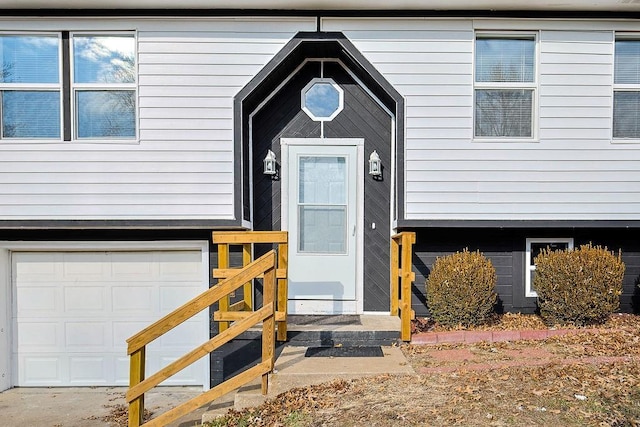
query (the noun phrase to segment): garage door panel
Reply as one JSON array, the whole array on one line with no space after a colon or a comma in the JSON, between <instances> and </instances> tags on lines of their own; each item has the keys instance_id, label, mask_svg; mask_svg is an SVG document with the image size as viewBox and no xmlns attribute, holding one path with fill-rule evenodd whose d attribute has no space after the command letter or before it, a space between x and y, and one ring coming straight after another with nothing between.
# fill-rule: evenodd
<instances>
[{"instance_id":1,"label":"garage door panel","mask_svg":"<svg viewBox=\"0 0 640 427\"><path fill-rule=\"evenodd\" d=\"M157 263L145 253L137 253L133 252L121 253L112 253L112 270L113 278L119 281L124 281L130 279L136 281L150 281L158 277L157 272Z\"/></svg>"},{"instance_id":2,"label":"garage door panel","mask_svg":"<svg viewBox=\"0 0 640 427\"><path fill-rule=\"evenodd\" d=\"M129 362L126 339L159 319L164 315L205 290L208 285L203 279L202 252L196 251L61 252L16 252L12 253L14 296L13 322L16 328L12 347L19 386L62 386L127 385L129 378ZM204 342L208 339L207 315L205 311L147 346L147 374L155 372ZM202 385L206 359L186 369L165 384Z\"/></svg>"},{"instance_id":3,"label":"garage door panel","mask_svg":"<svg viewBox=\"0 0 640 427\"><path fill-rule=\"evenodd\" d=\"M20 302L18 305L18 315L33 316L42 315L55 316L61 308L59 295L61 290L53 286L44 287L39 285L27 284L26 286L18 288L17 293L17 297Z\"/></svg>"},{"instance_id":4,"label":"garage door panel","mask_svg":"<svg viewBox=\"0 0 640 427\"><path fill-rule=\"evenodd\" d=\"M60 325L62 324L42 321L43 322L19 322L17 334L18 338L17 342L20 349L27 351L49 352L54 351L62 345L62 339L63 333Z\"/></svg>"},{"instance_id":5,"label":"garage door panel","mask_svg":"<svg viewBox=\"0 0 640 427\"><path fill-rule=\"evenodd\" d=\"M186 252L174 253L158 253L157 261L159 266L159 274L168 280L173 280L182 281L187 280L196 281L196 282L200 280L200 267L202 264L201 254L196 252Z\"/></svg>"},{"instance_id":6,"label":"garage door panel","mask_svg":"<svg viewBox=\"0 0 640 427\"><path fill-rule=\"evenodd\" d=\"M79 322L74 322L70 321L65 323L65 339L64 346L68 349L72 350L77 349L81 349L93 351L108 351L107 338L111 336L109 325L105 322L89 322L85 321Z\"/></svg>"},{"instance_id":7,"label":"garage door panel","mask_svg":"<svg viewBox=\"0 0 640 427\"><path fill-rule=\"evenodd\" d=\"M88 385L107 385L109 381L109 375L108 370L109 366L108 357L92 355L87 356L77 355L68 358L69 381L71 385L83 386Z\"/></svg>"},{"instance_id":8,"label":"garage door panel","mask_svg":"<svg viewBox=\"0 0 640 427\"><path fill-rule=\"evenodd\" d=\"M84 313L91 313L94 315L105 314L107 300L104 286L65 286L63 291L64 295L64 310L66 313L75 312L79 314Z\"/></svg>"},{"instance_id":9,"label":"garage door panel","mask_svg":"<svg viewBox=\"0 0 640 427\"><path fill-rule=\"evenodd\" d=\"M187 283L173 285L161 286L159 292L160 303L159 304L159 309L163 312L170 312L181 306L180 301L185 302L199 295L202 291L201 286L197 283L185 282Z\"/></svg>"},{"instance_id":10,"label":"garage door panel","mask_svg":"<svg viewBox=\"0 0 640 427\"><path fill-rule=\"evenodd\" d=\"M205 342L201 337L201 325L195 321L187 321L157 339L159 342L159 346L163 348L184 348L195 343L199 345Z\"/></svg>"},{"instance_id":11,"label":"garage door panel","mask_svg":"<svg viewBox=\"0 0 640 427\"><path fill-rule=\"evenodd\" d=\"M21 385L26 386L34 386L43 385L50 386L63 385L62 379L63 375L62 369L64 361L56 356L42 355L44 356L24 356L19 359L20 366L19 374Z\"/></svg>"},{"instance_id":12,"label":"garage door panel","mask_svg":"<svg viewBox=\"0 0 640 427\"><path fill-rule=\"evenodd\" d=\"M84 282L93 281L102 281L110 277L110 264L108 258L108 253L82 252L64 253L62 262L63 270L63 279L68 280L80 279Z\"/></svg>"},{"instance_id":13,"label":"garage door panel","mask_svg":"<svg viewBox=\"0 0 640 427\"><path fill-rule=\"evenodd\" d=\"M129 285L112 287L112 305L111 309L114 314L134 315L155 314L159 314L158 303L157 289L150 285L141 286L139 285L135 286L132 281Z\"/></svg>"}]
</instances>

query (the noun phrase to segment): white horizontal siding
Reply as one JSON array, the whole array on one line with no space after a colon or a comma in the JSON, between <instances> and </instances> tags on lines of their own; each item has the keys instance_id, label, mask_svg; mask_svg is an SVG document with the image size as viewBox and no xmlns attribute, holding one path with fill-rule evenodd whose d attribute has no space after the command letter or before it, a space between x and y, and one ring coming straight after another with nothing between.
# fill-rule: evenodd
<instances>
[{"instance_id":1,"label":"white horizontal siding","mask_svg":"<svg viewBox=\"0 0 640 427\"><path fill-rule=\"evenodd\" d=\"M406 110L404 198L405 219L640 219L640 145L611 144L613 51L614 28L629 29L626 23L577 22L522 20L508 20L350 19L324 18L322 27L327 30L343 30L363 53L406 99ZM473 142L473 67L474 29L501 31L520 30L539 31L537 138L535 142Z\"/></svg>"},{"instance_id":2,"label":"white horizontal siding","mask_svg":"<svg viewBox=\"0 0 640 427\"><path fill-rule=\"evenodd\" d=\"M152 19L128 20L35 20L20 23L0 21L0 30L33 29L72 30L137 30L138 43L139 99L139 142L132 144L114 144L107 141L95 144L68 143L38 144L1 142L0 147L0 219L234 219L233 97L297 32L315 30L315 18L272 18Z\"/></svg>"}]
</instances>

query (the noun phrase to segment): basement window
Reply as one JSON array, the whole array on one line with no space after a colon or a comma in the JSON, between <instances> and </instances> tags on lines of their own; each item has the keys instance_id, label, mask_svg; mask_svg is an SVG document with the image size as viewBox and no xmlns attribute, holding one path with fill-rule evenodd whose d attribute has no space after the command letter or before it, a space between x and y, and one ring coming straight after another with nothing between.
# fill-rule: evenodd
<instances>
[{"instance_id":1,"label":"basement window","mask_svg":"<svg viewBox=\"0 0 640 427\"><path fill-rule=\"evenodd\" d=\"M573 249L574 245L573 238L528 238L526 241L525 266L525 296L528 297L535 298L538 296L534 288L533 284L536 267L534 260L544 249L559 250Z\"/></svg>"}]
</instances>

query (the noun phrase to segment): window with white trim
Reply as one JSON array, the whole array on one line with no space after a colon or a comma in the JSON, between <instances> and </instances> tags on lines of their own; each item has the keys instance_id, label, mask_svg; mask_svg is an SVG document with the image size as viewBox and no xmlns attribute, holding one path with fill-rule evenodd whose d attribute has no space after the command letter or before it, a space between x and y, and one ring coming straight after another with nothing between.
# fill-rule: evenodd
<instances>
[{"instance_id":1,"label":"window with white trim","mask_svg":"<svg viewBox=\"0 0 640 427\"><path fill-rule=\"evenodd\" d=\"M477 33L475 42L474 115L474 139L488 139L496 140L505 139L531 140L535 138L535 116L537 92L536 71L536 35L532 33L487 34Z\"/></svg>"},{"instance_id":2,"label":"window with white trim","mask_svg":"<svg viewBox=\"0 0 640 427\"><path fill-rule=\"evenodd\" d=\"M50 140L54 141L91 140L131 140L137 137L136 114L137 75L136 71L135 38L134 33L60 33L0 34L0 58L2 62L0 72L0 140Z\"/></svg>"},{"instance_id":3,"label":"window with white trim","mask_svg":"<svg viewBox=\"0 0 640 427\"><path fill-rule=\"evenodd\" d=\"M0 39L2 66L0 72L1 120L0 139L60 139L62 126L61 115L62 82L61 75L61 39L59 34L1 34Z\"/></svg>"},{"instance_id":4,"label":"window with white trim","mask_svg":"<svg viewBox=\"0 0 640 427\"><path fill-rule=\"evenodd\" d=\"M573 249L574 245L573 238L527 238L526 241L525 264L525 297L537 297L537 294L534 288L533 283L536 268L535 259L544 249L559 250Z\"/></svg>"},{"instance_id":5,"label":"window with white trim","mask_svg":"<svg viewBox=\"0 0 640 427\"><path fill-rule=\"evenodd\" d=\"M620 35L615 40L613 107L613 138L621 140L627 139L640 140L640 36L633 37Z\"/></svg>"}]
</instances>

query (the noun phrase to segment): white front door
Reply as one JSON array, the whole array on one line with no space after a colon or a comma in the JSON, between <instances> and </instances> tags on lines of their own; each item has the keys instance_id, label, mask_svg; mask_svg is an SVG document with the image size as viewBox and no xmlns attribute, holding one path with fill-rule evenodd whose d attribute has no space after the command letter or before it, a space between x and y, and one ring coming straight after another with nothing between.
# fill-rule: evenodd
<instances>
[{"instance_id":1,"label":"white front door","mask_svg":"<svg viewBox=\"0 0 640 427\"><path fill-rule=\"evenodd\" d=\"M359 167L362 147L359 140L342 140L336 141L323 139L319 140L283 140L283 149L287 157L283 193L286 187L286 195L283 199L283 220L289 232L289 312L295 314L343 314L360 312L359 298L361 293L359 275L361 220L361 211L358 194L360 178Z\"/></svg>"}]
</instances>

